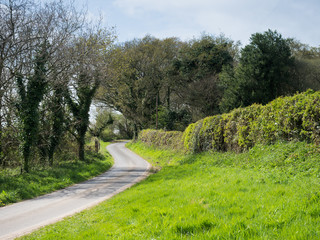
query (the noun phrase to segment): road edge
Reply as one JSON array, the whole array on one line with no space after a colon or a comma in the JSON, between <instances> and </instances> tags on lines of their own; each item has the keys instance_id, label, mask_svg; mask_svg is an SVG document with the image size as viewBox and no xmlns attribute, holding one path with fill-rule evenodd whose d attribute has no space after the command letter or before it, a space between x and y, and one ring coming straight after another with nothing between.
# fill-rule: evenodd
<instances>
[{"instance_id":1,"label":"road edge","mask_svg":"<svg viewBox=\"0 0 320 240\"><path fill-rule=\"evenodd\" d=\"M16 232L5 235L0 238L3 240L9 240L24 236L25 235L29 234L45 226L50 225L63 220L66 218L70 217L85 210L89 210L101 203L124 191L129 188L145 179L150 175L152 174L150 170L151 170L152 165L146 160L125 146L125 148L142 159L147 163L147 167L144 173L133 181L133 182L126 185L122 187L116 191L108 195L107 195L102 199L100 199L94 202L81 207L69 212L64 216L62 217L58 217L47 221L40 224L24 230L23 232ZM112 167L105 171L108 172Z\"/></svg>"}]
</instances>

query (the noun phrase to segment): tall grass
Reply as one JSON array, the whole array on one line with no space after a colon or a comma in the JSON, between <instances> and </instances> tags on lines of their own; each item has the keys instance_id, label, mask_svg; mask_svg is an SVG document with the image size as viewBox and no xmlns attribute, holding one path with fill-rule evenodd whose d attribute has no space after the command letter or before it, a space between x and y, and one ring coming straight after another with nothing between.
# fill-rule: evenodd
<instances>
[{"instance_id":1,"label":"tall grass","mask_svg":"<svg viewBox=\"0 0 320 240\"><path fill-rule=\"evenodd\" d=\"M147 147L143 144L137 143L130 144L130 148L163 169L157 173L152 175L145 181L92 209L85 211L56 224L44 228L22 239L171 239L320 239L320 191L319 168L319 150L317 146L299 142L279 143L269 146L256 146L249 151L241 154L229 153L205 153L190 155L185 155L176 152Z\"/></svg>"}]
</instances>

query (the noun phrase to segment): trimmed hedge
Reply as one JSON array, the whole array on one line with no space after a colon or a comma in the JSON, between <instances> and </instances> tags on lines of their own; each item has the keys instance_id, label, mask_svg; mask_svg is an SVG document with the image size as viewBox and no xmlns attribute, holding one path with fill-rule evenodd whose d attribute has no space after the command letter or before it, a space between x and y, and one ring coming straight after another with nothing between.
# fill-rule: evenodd
<instances>
[{"instance_id":1,"label":"trimmed hedge","mask_svg":"<svg viewBox=\"0 0 320 240\"><path fill-rule=\"evenodd\" d=\"M178 131L169 131L159 130L147 129L141 131L138 136L138 140L139 140L149 145L152 145L160 147L169 147L173 149L180 150L184 149L183 148L183 133Z\"/></svg>"},{"instance_id":2,"label":"trimmed hedge","mask_svg":"<svg viewBox=\"0 0 320 240\"><path fill-rule=\"evenodd\" d=\"M179 132L170 132L151 130L145 130L140 133L139 139L144 142L158 146L169 146L175 149L183 149L188 152L199 152L211 150L218 151L233 151L240 152L249 149L258 143L267 144L273 143L280 140L289 141L295 140L312 142L320 144L320 92L309 91L290 97L282 97L278 98L264 106L257 104L244 108L238 108L226 114L211 116L189 125L183 133Z\"/></svg>"}]
</instances>

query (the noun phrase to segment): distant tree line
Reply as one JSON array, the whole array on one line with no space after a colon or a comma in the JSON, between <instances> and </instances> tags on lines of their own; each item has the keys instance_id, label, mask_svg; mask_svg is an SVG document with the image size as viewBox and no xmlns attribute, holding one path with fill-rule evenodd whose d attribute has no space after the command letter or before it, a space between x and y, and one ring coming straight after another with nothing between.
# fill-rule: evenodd
<instances>
[{"instance_id":1,"label":"distant tree line","mask_svg":"<svg viewBox=\"0 0 320 240\"><path fill-rule=\"evenodd\" d=\"M174 38L169 38L161 40L148 35L141 39L137 39L117 45L108 53L109 57L108 77L104 79L96 97L101 103L122 113L131 123L134 132L147 128L160 128L168 130L183 130L189 123L194 122L204 117L226 112L238 107L243 107L256 103L265 104L280 96L293 94L299 91L304 91L311 88L319 91L320 65L320 49L303 44L293 39L285 39L276 31L269 30L263 33L256 33L251 36L249 44L240 49L240 43L219 35L220 36L205 35L187 42Z\"/></svg>"}]
</instances>

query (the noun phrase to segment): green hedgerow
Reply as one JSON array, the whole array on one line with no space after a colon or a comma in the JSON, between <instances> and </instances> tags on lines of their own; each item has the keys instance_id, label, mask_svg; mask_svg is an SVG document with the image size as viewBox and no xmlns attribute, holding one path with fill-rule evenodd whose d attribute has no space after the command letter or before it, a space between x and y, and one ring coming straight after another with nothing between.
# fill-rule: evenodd
<instances>
[{"instance_id":1,"label":"green hedgerow","mask_svg":"<svg viewBox=\"0 0 320 240\"><path fill-rule=\"evenodd\" d=\"M139 140L146 143L157 146L169 146L174 149L177 149L192 153L212 150L215 151L230 151L241 152L249 149L258 144L271 144L277 141L291 141L293 140L320 143L320 91L316 92L309 90L303 93L297 94L291 97L279 97L268 104L264 106L258 104L254 104L248 107L236 109L227 114L217 115L205 118L189 125L183 133L179 132L167 132L163 130L145 130L140 133Z\"/></svg>"}]
</instances>

